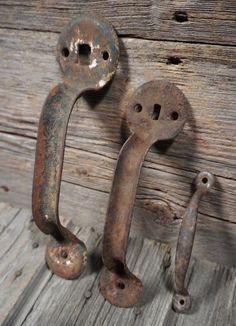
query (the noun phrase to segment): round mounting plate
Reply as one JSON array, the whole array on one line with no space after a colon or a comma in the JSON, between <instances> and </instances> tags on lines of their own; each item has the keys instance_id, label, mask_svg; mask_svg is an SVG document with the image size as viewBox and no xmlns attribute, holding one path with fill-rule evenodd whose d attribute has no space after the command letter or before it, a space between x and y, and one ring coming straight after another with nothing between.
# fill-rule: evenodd
<instances>
[{"instance_id":1,"label":"round mounting plate","mask_svg":"<svg viewBox=\"0 0 236 326\"><path fill-rule=\"evenodd\" d=\"M144 84L136 90L129 104L127 117L130 128L136 135L144 139L149 137L154 142L158 140L166 140L174 138L182 129L188 117L188 113L191 108L187 99L181 90L172 83L164 81L159 81L155 80Z\"/></svg>"},{"instance_id":2,"label":"round mounting plate","mask_svg":"<svg viewBox=\"0 0 236 326\"><path fill-rule=\"evenodd\" d=\"M59 38L57 49L57 58L66 80L78 82L82 82L84 87L90 89L99 89L105 85L110 80L114 74L118 63L119 53L119 42L115 31L111 25L102 19L91 16L92 17L81 16L74 20L65 27Z\"/></svg>"}]
</instances>

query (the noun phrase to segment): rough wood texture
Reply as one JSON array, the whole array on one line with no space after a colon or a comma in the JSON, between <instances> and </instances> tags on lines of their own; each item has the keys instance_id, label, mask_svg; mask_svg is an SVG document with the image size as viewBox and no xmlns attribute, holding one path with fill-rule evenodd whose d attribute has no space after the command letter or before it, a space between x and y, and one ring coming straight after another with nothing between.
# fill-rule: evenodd
<instances>
[{"instance_id":1,"label":"rough wood texture","mask_svg":"<svg viewBox=\"0 0 236 326\"><path fill-rule=\"evenodd\" d=\"M236 7L235 0L200 0L196 1L182 0L146 0L138 1L130 0L126 1L114 0L97 1L93 0L87 1L67 0L0 0L0 27L8 28L38 30L59 32L64 25L72 18L81 13L84 15L94 13L107 18L116 28L120 35L151 39L164 40L184 41L231 45L236 44L235 32L236 26ZM179 12L183 14L176 17Z\"/></svg>"},{"instance_id":2,"label":"rough wood texture","mask_svg":"<svg viewBox=\"0 0 236 326\"><path fill-rule=\"evenodd\" d=\"M133 231L148 237L172 242L176 240L180 218L190 197L192 181L198 171L207 169L217 176L217 183L211 194L202 201L195 250L208 259L235 266L236 238L235 196L236 190L235 147L233 141L236 135L235 123L236 119L235 100L236 85L235 80L235 48L218 46L142 40L124 38L120 40L121 56L118 72L112 84L103 93L91 94L79 100L72 114L68 132L62 188L61 205L61 213L80 225L95 225L102 231L115 163L121 145L127 137L127 130L124 117L126 100L120 103L123 96L146 81L157 78L166 79L176 83L184 92L192 105L189 122L173 144L164 152L162 147L153 147L146 160L143 167L137 196ZM1 108L0 113L0 156L1 160L0 173L0 199L21 206L31 206L31 193L36 133L38 120L42 105L50 88L60 80L59 68L55 60L54 52L58 34L27 31L15 31L0 29L1 55L0 72L1 76L0 87ZM177 65L171 63L174 56L178 56L182 62Z\"/></svg>"},{"instance_id":3,"label":"rough wood texture","mask_svg":"<svg viewBox=\"0 0 236 326\"><path fill-rule=\"evenodd\" d=\"M43 326L60 325L88 325L92 326L109 325L123 326L128 325L138 326L147 325L167 326L171 325L204 326L236 326L236 270L227 268L204 260L192 259L188 277L189 290L193 297L193 307L188 315L180 315L173 312L171 306L173 291L173 268L171 264L173 253L167 245L139 237L130 240L127 258L128 265L135 274L143 281L145 288L144 294L138 305L131 309L124 309L115 307L106 302L99 291L99 278L102 265L100 255L101 249L99 245L101 237L95 230L90 228L74 229L85 242L88 248L90 255L86 272L79 279L72 281L64 280L52 274L47 268L44 261L45 238L38 238L39 234L34 230L34 224L30 219L30 211L14 209L5 206L1 212L1 225L8 225L0 236L0 246L7 244L5 236L16 239L9 250L1 261L0 274L1 278L0 287L1 296L0 301L0 322L2 326L38 325ZM32 245L37 240L39 246L33 249Z\"/></svg>"}]
</instances>

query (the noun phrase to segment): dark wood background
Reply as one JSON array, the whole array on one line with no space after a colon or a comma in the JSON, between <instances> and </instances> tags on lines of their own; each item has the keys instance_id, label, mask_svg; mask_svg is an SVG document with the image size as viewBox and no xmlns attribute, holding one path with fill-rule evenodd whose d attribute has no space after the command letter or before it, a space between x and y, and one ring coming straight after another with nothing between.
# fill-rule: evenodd
<instances>
[{"instance_id":1,"label":"dark wood background","mask_svg":"<svg viewBox=\"0 0 236 326\"><path fill-rule=\"evenodd\" d=\"M147 81L154 79L166 79L175 83L187 96L192 107L191 117L184 130L168 148L154 146L148 154L142 170L135 207L132 233L175 244L182 215L190 197L192 182L198 171L207 170L216 175L217 181L213 190L201 203L195 247L195 253L211 260L230 265L236 265L236 200L236 148L235 144L236 132L236 0L187 1L167 0L122 1L30 0L0 0L0 200L19 207L30 207L35 145L38 120L43 103L51 87L60 81L60 71L55 59L55 50L59 33L67 22L78 15L98 14L108 19L115 27L120 37L121 56L118 71L111 85L101 92L78 100L71 116L68 132L60 205L61 215L71 219L78 225L92 225L102 232L112 177L118 153L127 136L124 115L125 101L135 88Z\"/></svg>"}]
</instances>

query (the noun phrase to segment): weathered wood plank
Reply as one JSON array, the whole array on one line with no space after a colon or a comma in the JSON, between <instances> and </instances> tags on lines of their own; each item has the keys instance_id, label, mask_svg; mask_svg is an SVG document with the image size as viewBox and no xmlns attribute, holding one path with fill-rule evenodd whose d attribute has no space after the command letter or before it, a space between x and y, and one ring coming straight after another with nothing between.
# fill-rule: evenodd
<instances>
[{"instance_id":1,"label":"weathered wood plank","mask_svg":"<svg viewBox=\"0 0 236 326\"><path fill-rule=\"evenodd\" d=\"M236 326L236 273L235 269L227 269L222 266L200 260L195 260L189 283L189 290L193 300L191 311L187 315L175 314L172 310L169 314L164 325L170 325L169 321L171 320L171 324L178 326L198 326L205 325L214 326L229 325Z\"/></svg>"},{"instance_id":2,"label":"weathered wood plank","mask_svg":"<svg viewBox=\"0 0 236 326\"><path fill-rule=\"evenodd\" d=\"M32 283L39 271L40 267L45 266L44 259L44 253L43 238L38 231L36 233L31 219L31 213L26 210L13 209L6 209L6 211L1 213L1 225L5 226L0 236L0 246L3 250L1 252L0 277L0 323L2 326L8 317L9 319L9 314L13 309L17 309L17 304L18 300L24 300L26 287Z\"/></svg>"},{"instance_id":3,"label":"weathered wood plank","mask_svg":"<svg viewBox=\"0 0 236 326\"><path fill-rule=\"evenodd\" d=\"M94 324L103 325L101 324L107 325L106 320L111 318L115 312L122 311L123 315L126 312L133 314L132 310L120 309L114 306L112 306L106 301L104 299L100 293L99 288L99 276L94 284L91 299L87 301L81 310L76 312L77 316L76 317L76 325L81 325L81 324L89 326L89 325ZM137 239L132 239L129 243L127 255L127 260L129 268L133 271L136 265L138 258L142 251L143 244L142 240L135 238ZM95 306L97 310L91 310L90 307ZM113 322L110 322L110 325L113 325ZM126 320L127 324L128 322L127 318ZM99 314L97 313L99 310ZM71 322L73 321L71 318Z\"/></svg>"},{"instance_id":4,"label":"weathered wood plank","mask_svg":"<svg viewBox=\"0 0 236 326\"><path fill-rule=\"evenodd\" d=\"M130 0L123 2L116 0L95 1L57 0L44 1L40 0L29 1L23 0L0 0L0 27L9 28L37 30L59 32L68 21L73 18L82 13L84 15L92 13L102 15L110 21L115 27L120 35L124 35L152 39L165 40L184 41L234 45L236 44L235 36L236 24L236 4L234 0L230 0L226 1L222 0L199 1L177 0L150 0L138 1Z\"/></svg>"},{"instance_id":5,"label":"weathered wood plank","mask_svg":"<svg viewBox=\"0 0 236 326\"><path fill-rule=\"evenodd\" d=\"M108 204L109 192L102 191L62 181L62 194L60 204L60 211L62 215L72 219L74 224L84 226L96 226L97 230L102 233L104 226L104 221ZM235 237L236 231L236 225L233 223L228 223L200 214L194 248L195 255L230 266L236 266L235 254L236 250L236 241ZM156 203L156 209L145 205L145 200L140 199L136 200L131 232L132 236L137 235L170 243L175 247L178 234L179 225L181 220L177 218L172 219L168 209L168 205L159 200ZM31 185L29 181L33 176L28 170L34 163L29 159L20 160L14 161L18 167L18 179L14 178L16 168L12 170L8 168L8 174L1 180L8 184L11 190L6 195L7 198L21 205L30 201ZM12 156L4 156L7 161L13 161ZM24 193L22 190L22 183L24 186Z\"/></svg>"},{"instance_id":6,"label":"weathered wood plank","mask_svg":"<svg viewBox=\"0 0 236 326\"><path fill-rule=\"evenodd\" d=\"M0 235L2 235L2 234L5 230L11 223L15 218L19 212L20 209L14 208L13 208L8 204L1 203L0 214Z\"/></svg>"},{"instance_id":7,"label":"weathered wood plank","mask_svg":"<svg viewBox=\"0 0 236 326\"><path fill-rule=\"evenodd\" d=\"M101 268L101 264L100 255L96 249L102 237L94 230L90 228L84 228L78 235L85 243L89 252L88 266L84 274L77 280L70 281L62 279L55 275L51 279L48 283L46 288L42 291L41 295L35 303L31 310L29 310L28 315L23 325L67 325L65 324L72 325L69 321L72 315L82 308L86 301L90 291L92 291L93 285L97 277L98 270Z\"/></svg>"},{"instance_id":8,"label":"weathered wood plank","mask_svg":"<svg viewBox=\"0 0 236 326\"><path fill-rule=\"evenodd\" d=\"M121 57L117 76L106 92L95 94L85 99L80 99L73 112L69 126L63 176L61 209L64 215L72 218L75 224L93 225L95 221L102 231L115 163L119 149L127 135L123 117L125 110L119 99L130 90L148 80L158 78L168 79L176 83L188 97L193 109L190 120L183 132L168 149L164 154L154 146L148 155L143 168L137 196L134 230L147 236L161 239L165 241L176 239L179 222L174 220L181 216L190 196L190 185L197 171L207 169L217 176L217 183L212 193L203 200L200 211L199 243L200 251L225 263L236 263L232 256L236 246L235 231L235 192L236 188L235 147L232 141L236 134L235 125L236 119L235 102L235 48L231 47L181 44L128 39L122 39L121 44ZM14 204L31 206L31 190L36 132L38 120L42 105L51 86L59 81L59 70L55 61L54 52L57 34L36 32L0 30L1 56L0 74L4 76L0 81L0 97L2 105L0 111L0 148L1 166L0 199ZM183 62L177 65L169 64L168 57L178 56ZM233 222L228 225L214 219Z\"/></svg>"},{"instance_id":9,"label":"weathered wood plank","mask_svg":"<svg viewBox=\"0 0 236 326\"><path fill-rule=\"evenodd\" d=\"M47 269L44 261L45 239L36 228L30 219L31 215L29 211L20 210L15 218L13 218L17 210L12 209L12 215L6 208L6 214L1 216L2 221L6 226L8 220L10 223L0 236L0 247L5 246L6 242L4 232L14 236L18 233L18 238L1 260L0 271L0 289L1 293L0 302L0 323L4 326L37 325L43 326L58 325L112 325L116 326L131 325L135 326L148 325L158 325L163 326L174 325L199 326L203 325L216 326L226 325L235 326L236 300L236 271L204 260L192 259L188 275L188 287L193 299L193 306L188 315L180 315L173 312L171 308L173 291L173 272L174 250L172 252L169 246L153 241L137 237L130 240L127 255L127 263L130 268L143 282L145 288L144 293L138 305L130 309L123 309L112 306L104 300L99 290L99 279L101 267L100 247L101 237L93 228L74 228L70 226L86 244L89 252L89 257L87 269L79 279L71 281L64 280L54 275ZM32 244L37 241L39 246L32 249ZM13 226L18 221L18 229Z\"/></svg>"},{"instance_id":10,"label":"weathered wood plank","mask_svg":"<svg viewBox=\"0 0 236 326\"><path fill-rule=\"evenodd\" d=\"M5 250L1 257L0 276L0 291L1 295L0 300L0 324L6 326L17 326L22 324L36 301L39 295L47 285L52 276L51 271L47 269L44 257L46 238L36 227L32 219L31 212L27 210L18 210L16 214L16 209L12 208L10 213L9 208L5 210L5 214L1 213L1 220L2 224L7 225L0 236L0 246ZM91 246L95 246L100 236L93 230L84 228L81 238L86 242L89 250L91 250ZM73 231L76 233L80 230L78 227L73 227ZM68 220L62 219L63 224L67 224Z\"/></svg>"}]
</instances>

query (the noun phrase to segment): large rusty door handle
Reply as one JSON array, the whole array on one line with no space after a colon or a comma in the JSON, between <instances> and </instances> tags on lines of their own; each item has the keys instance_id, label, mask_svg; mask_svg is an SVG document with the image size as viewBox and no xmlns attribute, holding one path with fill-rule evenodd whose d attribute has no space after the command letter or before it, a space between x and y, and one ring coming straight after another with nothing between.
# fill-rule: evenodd
<instances>
[{"instance_id":1,"label":"large rusty door handle","mask_svg":"<svg viewBox=\"0 0 236 326\"><path fill-rule=\"evenodd\" d=\"M66 228L61 225L58 210L61 178L63 163L65 140L69 118L75 102L82 93L88 90L100 90L113 76L117 67L119 52L118 39L114 30L109 24L95 17L81 17L68 24L61 34L57 47L57 59L63 73L63 82L51 90L43 107L39 123L38 132L34 173L32 206L35 222L42 232L53 235L46 251L46 260L52 271L58 275L67 279L76 278L82 271L86 263L87 251L84 243L80 240Z\"/></svg>"},{"instance_id":2,"label":"large rusty door handle","mask_svg":"<svg viewBox=\"0 0 236 326\"><path fill-rule=\"evenodd\" d=\"M182 129L187 118L188 112L190 106L184 94L173 84L163 81L151 81L138 88L133 97L129 105L127 119L131 131L131 135L121 149L118 159L114 175L105 225L103 245L103 259L104 265L100 280L100 288L103 295L110 303L120 307L129 307L134 305L138 300L143 290L143 286L140 280L130 272L126 264L126 251L133 209L141 167L147 153L152 144L160 140L165 140L174 138Z\"/></svg>"},{"instance_id":3,"label":"large rusty door handle","mask_svg":"<svg viewBox=\"0 0 236 326\"><path fill-rule=\"evenodd\" d=\"M198 210L199 204L202 197L204 195L210 190L214 183L214 177L211 173L207 172L202 172L197 175L196 181L196 189L184 214L181 225L177 245L175 261L175 293L173 299L173 306L174 310L181 313L187 311L191 306L191 299L187 290L185 286L185 280L191 256L195 233L196 229Z\"/></svg>"}]
</instances>

